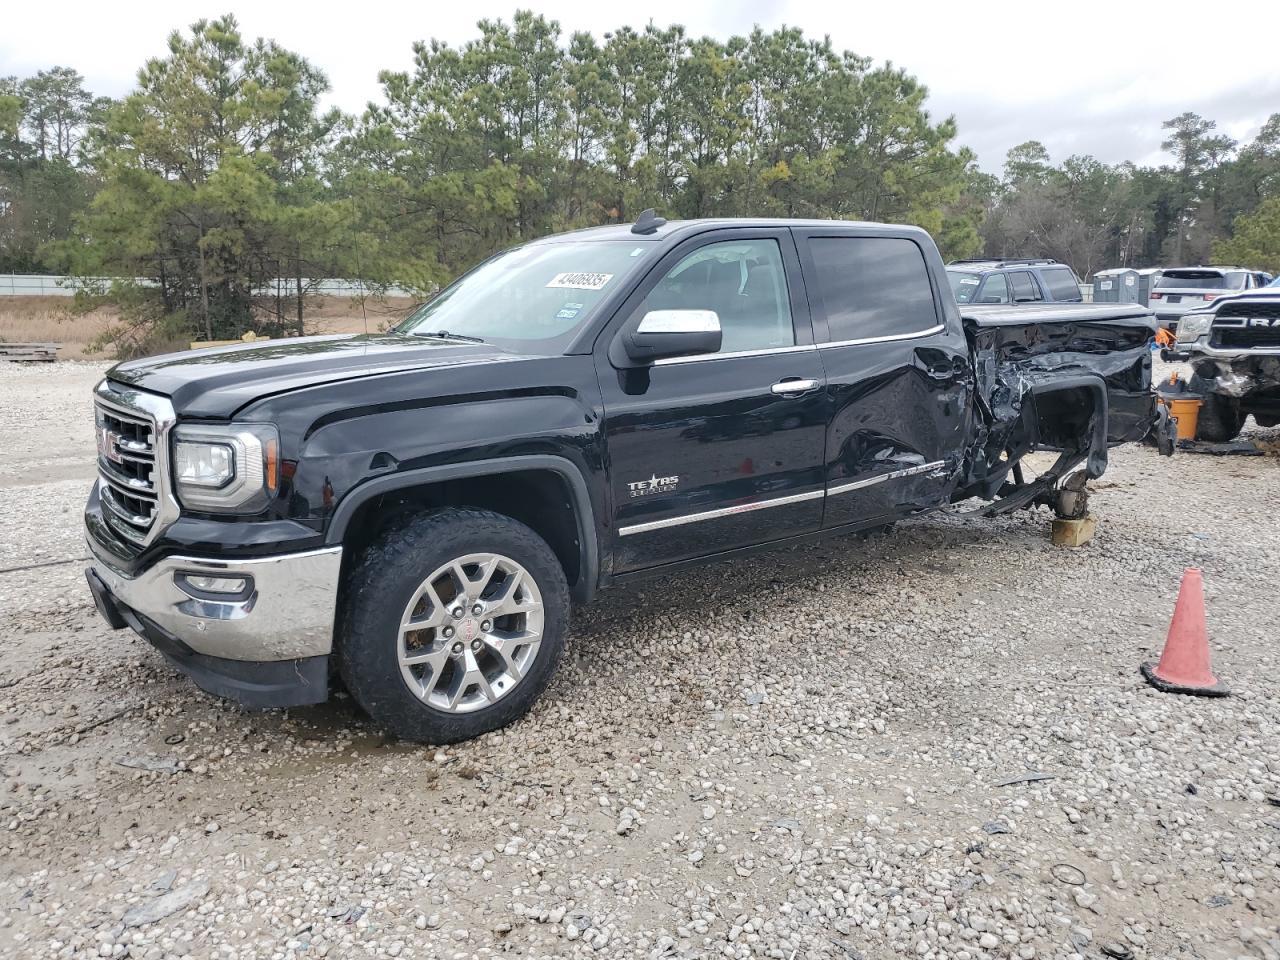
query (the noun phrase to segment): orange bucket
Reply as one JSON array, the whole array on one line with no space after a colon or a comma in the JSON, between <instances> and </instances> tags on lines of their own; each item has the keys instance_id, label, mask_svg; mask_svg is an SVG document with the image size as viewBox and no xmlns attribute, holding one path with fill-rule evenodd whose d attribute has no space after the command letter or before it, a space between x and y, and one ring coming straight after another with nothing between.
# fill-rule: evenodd
<instances>
[{"instance_id":1,"label":"orange bucket","mask_svg":"<svg viewBox=\"0 0 1280 960\"><path fill-rule=\"evenodd\" d=\"M1171 416L1177 421L1177 439L1182 440L1194 440L1196 436L1199 410L1203 401L1198 397L1178 398L1172 396L1161 399L1169 408Z\"/></svg>"}]
</instances>

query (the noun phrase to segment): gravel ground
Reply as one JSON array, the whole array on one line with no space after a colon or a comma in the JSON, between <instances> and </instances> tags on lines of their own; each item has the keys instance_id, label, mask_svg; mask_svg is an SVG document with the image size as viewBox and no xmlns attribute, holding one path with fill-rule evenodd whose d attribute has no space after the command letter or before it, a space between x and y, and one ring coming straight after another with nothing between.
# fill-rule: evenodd
<instances>
[{"instance_id":1,"label":"gravel ground","mask_svg":"<svg viewBox=\"0 0 1280 960\"><path fill-rule=\"evenodd\" d=\"M560 675L530 716L503 732L439 752L385 740L346 701L290 712L247 713L200 693L131 633L108 631L92 610L80 566L79 511L93 474L88 389L102 368L66 362L41 368L0 367L0 493L0 765L0 955L18 957L623 957L922 958L1280 957L1280 728L1278 620L1280 461L1117 450L1092 500L1099 536L1075 551L1050 546L1046 512L988 521L927 517L867 541L851 537L763 555L614 592L578 613ZM1142 683L1137 667L1161 648L1183 566L1204 568L1216 671L1236 692L1226 700L1160 695Z\"/></svg>"}]
</instances>

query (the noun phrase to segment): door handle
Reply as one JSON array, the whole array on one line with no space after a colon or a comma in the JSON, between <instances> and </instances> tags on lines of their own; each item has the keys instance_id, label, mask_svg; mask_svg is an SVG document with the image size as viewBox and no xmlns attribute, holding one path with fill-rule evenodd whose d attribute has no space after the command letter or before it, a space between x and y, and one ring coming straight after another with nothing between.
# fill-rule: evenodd
<instances>
[{"instance_id":1,"label":"door handle","mask_svg":"<svg viewBox=\"0 0 1280 960\"><path fill-rule=\"evenodd\" d=\"M785 396L796 396L816 389L819 385L819 381L815 379L808 379L791 377L781 380L772 385L771 392L776 395Z\"/></svg>"}]
</instances>

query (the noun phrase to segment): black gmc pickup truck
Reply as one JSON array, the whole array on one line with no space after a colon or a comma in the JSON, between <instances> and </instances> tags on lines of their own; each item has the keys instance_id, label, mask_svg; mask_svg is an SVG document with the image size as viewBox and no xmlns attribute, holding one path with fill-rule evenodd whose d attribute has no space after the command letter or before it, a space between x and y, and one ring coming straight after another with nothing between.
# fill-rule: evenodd
<instances>
[{"instance_id":1,"label":"black gmc pickup truck","mask_svg":"<svg viewBox=\"0 0 1280 960\"><path fill-rule=\"evenodd\" d=\"M1154 319L1145 308L1124 305L958 308L932 239L918 228L859 223L761 220L666 222L648 212L635 223L554 236L503 252L472 270L385 335L312 337L122 362L95 390L100 476L87 504L88 580L101 615L142 635L205 690L259 707L322 702L338 679L377 722L404 738L444 744L491 730L521 715L547 685L562 652L571 606L622 580L814 535L858 531L977 497L988 514L1054 501L1071 470L1102 474L1111 444L1142 439L1159 426L1149 383ZM1059 451L1054 467L1032 479L1020 459L1035 448Z\"/></svg>"}]
</instances>

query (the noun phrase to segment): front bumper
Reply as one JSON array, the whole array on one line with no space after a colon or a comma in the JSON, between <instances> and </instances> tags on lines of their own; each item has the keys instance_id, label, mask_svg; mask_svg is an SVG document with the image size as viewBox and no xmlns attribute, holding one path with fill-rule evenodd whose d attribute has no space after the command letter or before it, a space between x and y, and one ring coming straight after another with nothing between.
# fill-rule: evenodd
<instances>
[{"instance_id":1,"label":"front bumper","mask_svg":"<svg viewBox=\"0 0 1280 960\"><path fill-rule=\"evenodd\" d=\"M1272 348L1245 350L1238 348L1214 348L1209 346L1207 336L1193 342L1179 343L1179 358L1190 362L1196 375L1208 384L1210 392L1242 400L1253 399L1265 404L1267 399L1280 394L1280 349Z\"/></svg>"},{"instance_id":2,"label":"front bumper","mask_svg":"<svg viewBox=\"0 0 1280 960\"><path fill-rule=\"evenodd\" d=\"M132 576L116 568L106 553L90 537L91 565L86 572L97 606L112 627L130 626L188 674L201 688L251 706L283 706L320 702L327 697L327 660L332 647L341 559L341 547L292 554L239 560L175 556L166 557ZM193 595L179 586L179 575L247 578L251 581L242 597L222 599Z\"/></svg>"}]
</instances>

